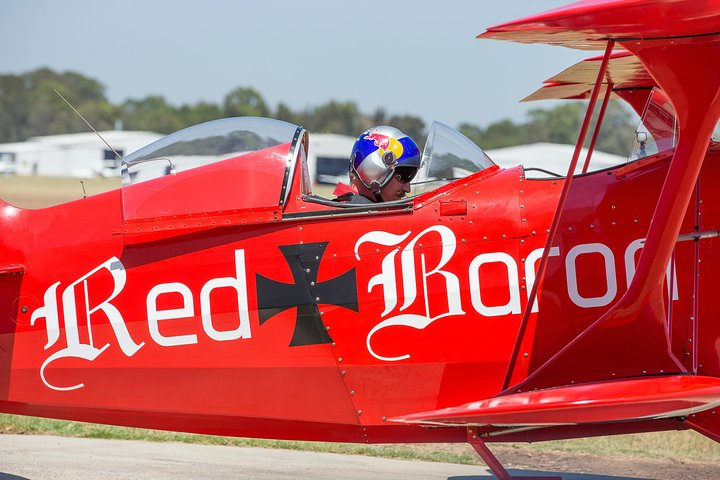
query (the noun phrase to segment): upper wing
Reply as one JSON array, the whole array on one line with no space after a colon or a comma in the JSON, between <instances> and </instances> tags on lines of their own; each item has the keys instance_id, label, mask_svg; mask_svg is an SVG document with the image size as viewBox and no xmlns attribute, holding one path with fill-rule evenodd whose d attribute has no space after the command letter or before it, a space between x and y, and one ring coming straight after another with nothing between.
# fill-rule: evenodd
<instances>
[{"instance_id":1,"label":"upper wing","mask_svg":"<svg viewBox=\"0 0 720 480\"><path fill-rule=\"evenodd\" d=\"M683 0L585 0L533 16L491 27L478 37L506 40L524 43L545 43L579 49L602 50L609 38L620 40L695 36L717 33L720 29L720 0L687 1Z\"/></svg>"}]
</instances>

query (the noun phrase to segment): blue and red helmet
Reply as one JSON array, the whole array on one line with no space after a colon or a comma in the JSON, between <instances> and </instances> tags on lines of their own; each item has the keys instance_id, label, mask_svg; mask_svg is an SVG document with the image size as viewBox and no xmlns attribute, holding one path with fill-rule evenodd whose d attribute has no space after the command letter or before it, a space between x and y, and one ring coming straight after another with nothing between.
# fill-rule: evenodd
<instances>
[{"instance_id":1,"label":"blue and red helmet","mask_svg":"<svg viewBox=\"0 0 720 480\"><path fill-rule=\"evenodd\" d=\"M419 169L421 159L421 153L416 143L409 137L396 128L388 126L376 126L362 133L355 142L350 157L350 170L355 173L365 186L375 191L385 186L392 178L397 168Z\"/></svg>"}]
</instances>

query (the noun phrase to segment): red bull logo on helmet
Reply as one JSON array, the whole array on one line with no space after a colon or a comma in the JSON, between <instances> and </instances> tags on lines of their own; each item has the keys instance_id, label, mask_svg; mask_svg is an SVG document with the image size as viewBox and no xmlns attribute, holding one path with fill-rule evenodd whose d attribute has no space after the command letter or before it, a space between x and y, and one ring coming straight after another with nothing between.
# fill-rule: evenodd
<instances>
[{"instance_id":1,"label":"red bull logo on helmet","mask_svg":"<svg viewBox=\"0 0 720 480\"><path fill-rule=\"evenodd\" d=\"M388 149L391 138L385 135L378 133L372 133L363 137L367 140L372 140L374 143L374 145L384 150Z\"/></svg>"},{"instance_id":2,"label":"red bull logo on helmet","mask_svg":"<svg viewBox=\"0 0 720 480\"><path fill-rule=\"evenodd\" d=\"M375 132L365 136L364 139L373 141L374 145L378 147L379 152L385 164L392 165L396 163L398 158L401 158L404 150L403 145L397 139Z\"/></svg>"}]
</instances>

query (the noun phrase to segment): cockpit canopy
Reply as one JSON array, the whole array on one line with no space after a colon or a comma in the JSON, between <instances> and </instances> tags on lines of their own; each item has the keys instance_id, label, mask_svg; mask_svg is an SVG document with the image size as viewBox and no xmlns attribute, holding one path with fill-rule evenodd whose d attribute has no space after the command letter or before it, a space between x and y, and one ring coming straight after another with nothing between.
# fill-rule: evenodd
<instances>
[{"instance_id":1,"label":"cockpit canopy","mask_svg":"<svg viewBox=\"0 0 720 480\"><path fill-rule=\"evenodd\" d=\"M151 219L219 215L252 209L258 210L281 209L286 204L298 161L300 169L302 191L297 193L311 196L307 172L306 152L303 140L305 132L301 127L277 120L251 117L242 117L217 120L190 127L167 136L131 154L124 160L122 173L124 218L126 222L136 222ZM412 185L412 195L420 194L494 165L482 150L456 130L436 121L430 128L419 171Z\"/></svg>"},{"instance_id":2,"label":"cockpit canopy","mask_svg":"<svg viewBox=\"0 0 720 480\"><path fill-rule=\"evenodd\" d=\"M435 189L453 180L465 177L494 165L492 161L482 149L455 129L443 123L436 121L431 125L422 157L421 166L414 180L412 193L415 195Z\"/></svg>"},{"instance_id":3,"label":"cockpit canopy","mask_svg":"<svg viewBox=\"0 0 720 480\"><path fill-rule=\"evenodd\" d=\"M221 119L190 127L167 136L129 155L124 161L122 174L125 220L162 217L169 215L213 212L281 205L288 194L283 189L292 162L290 151L299 127L282 121L251 117Z\"/></svg>"}]
</instances>

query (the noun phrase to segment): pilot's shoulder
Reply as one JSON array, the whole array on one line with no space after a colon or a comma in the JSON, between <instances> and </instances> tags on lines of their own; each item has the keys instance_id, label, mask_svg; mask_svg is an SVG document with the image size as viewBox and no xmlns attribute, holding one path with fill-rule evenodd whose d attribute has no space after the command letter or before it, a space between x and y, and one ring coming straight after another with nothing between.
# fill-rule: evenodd
<instances>
[{"instance_id":1,"label":"pilot's shoulder","mask_svg":"<svg viewBox=\"0 0 720 480\"><path fill-rule=\"evenodd\" d=\"M349 185L339 182L333 192L334 197L333 201L350 204L371 204L375 202L357 193L356 190Z\"/></svg>"},{"instance_id":2,"label":"pilot's shoulder","mask_svg":"<svg viewBox=\"0 0 720 480\"><path fill-rule=\"evenodd\" d=\"M333 201L342 203L351 204L371 204L375 202L361 195L351 191L346 193L342 195L336 196Z\"/></svg>"}]
</instances>

